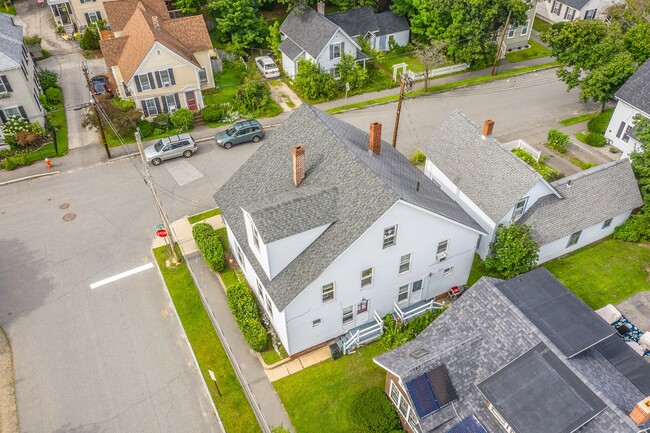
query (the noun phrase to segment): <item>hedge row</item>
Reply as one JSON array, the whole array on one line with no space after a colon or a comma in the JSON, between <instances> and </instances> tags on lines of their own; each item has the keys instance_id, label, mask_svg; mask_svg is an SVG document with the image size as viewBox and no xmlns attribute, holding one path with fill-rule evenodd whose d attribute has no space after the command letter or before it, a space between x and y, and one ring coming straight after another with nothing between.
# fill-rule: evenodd
<instances>
[{"instance_id":1,"label":"hedge row","mask_svg":"<svg viewBox=\"0 0 650 433\"><path fill-rule=\"evenodd\" d=\"M217 232L207 223L198 223L192 228L192 233L198 247L204 259L210 268L219 273L225 269L225 264L223 247L219 239Z\"/></svg>"},{"instance_id":2,"label":"hedge row","mask_svg":"<svg viewBox=\"0 0 650 433\"><path fill-rule=\"evenodd\" d=\"M259 311L254 297L249 287L244 283L239 282L228 287L226 294L228 304L239 327L246 341L252 349L258 352L262 352L266 347L268 342L268 335L265 327L261 322Z\"/></svg>"}]
</instances>

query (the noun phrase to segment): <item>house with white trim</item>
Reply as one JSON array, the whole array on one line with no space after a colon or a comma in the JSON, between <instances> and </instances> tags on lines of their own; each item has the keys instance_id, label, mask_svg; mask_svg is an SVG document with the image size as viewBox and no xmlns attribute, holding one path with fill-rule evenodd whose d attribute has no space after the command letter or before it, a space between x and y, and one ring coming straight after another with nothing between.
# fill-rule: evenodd
<instances>
[{"instance_id":1,"label":"house with white trim","mask_svg":"<svg viewBox=\"0 0 650 433\"><path fill-rule=\"evenodd\" d=\"M124 99L133 99L138 107L148 117L182 108L187 108L193 111L201 110L204 105L202 90L215 87L211 59L214 53L210 38L202 16L194 16L172 19L160 8L153 8L138 0L117 0L104 3L112 24L115 37L99 41L107 65L115 78L118 95ZM128 4L133 7L131 15L124 21L125 9Z\"/></svg>"},{"instance_id":2,"label":"house with white trim","mask_svg":"<svg viewBox=\"0 0 650 433\"><path fill-rule=\"evenodd\" d=\"M438 306L431 300L467 282L477 241L485 232L475 220L438 185L429 179L393 147L381 139L381 123L372 123L368 132L360 130L307 104L302 104L213 196L221 211L234 257L287 352L293 355L348 334L344 352L367 339L381 336L382 318L390 313L407 318ZM360 335L357 331L372 329Z\"/></svg>"},{"instance_id":3,"label":"house with white trim","mask_svg":"<svg viewBox=\"0 0 650 433\"><path fill-rule=\"evenodd\" d=\"M611 144L623 152L622 157L625 157L636 150L640 150L640 143L634 135L634 126L638 115L650 120L650 60L647 60L627 81L615 94L617 104L604 136L610 140Z\"/></svg>"},{"instance_id":4,"label":"house with white trim","mask_svg":"<svg viewBox=\"0 0 650 433\"><path fill-rule=\"evenodd\" d=\"M642 198L629 161L625 159L592 168L550 183L527 164L500 144L493 135L494 120L486 120L482 129L459 111L455 111L432 136L421 150L426 155L425 174L434 181L479 223L487 234L478 241L477 252L483 259L489 255L495 232L499 225L508 226L515 223L524 223L532 226L532 236L540 246L538 263L542 263L575 250L612 234L615 227L622 225L634 209L642 206Z\"/></svg>"},{"instance_id":5,"label":"house with white trim","mask_svg":"<svg viewBox=\"0 0 650 433\"><path fill-rule=\"evenodd\" d=\"M526 21L518 25L509 24L502 47L502 54L505 58L506 53L526 48L529 42L532 32L532 26L534 21L536 6L536 0L524 0L529 7L526 13Z\"/></svg>"},{"instance_id":6,"label":"house with white trim","mask_svg":"<svg viewBox=\"0 0 650 433\"><path fill-rule=\"evenodd\" d=\"M606 19L606 9L614 2L610 0L539 0L537 4L536 12L539 16L552 23L565 22L576 20Z\"/></svg>"}]
</instances>

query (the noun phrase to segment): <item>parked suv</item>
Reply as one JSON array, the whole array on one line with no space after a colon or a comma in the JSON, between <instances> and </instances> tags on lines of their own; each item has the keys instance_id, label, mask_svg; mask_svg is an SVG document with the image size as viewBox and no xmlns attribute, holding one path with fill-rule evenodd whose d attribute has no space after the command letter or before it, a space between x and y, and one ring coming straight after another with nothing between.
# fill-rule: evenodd
<instances>
[{"instance_id":1,"label":"parked suv","mask_svg":"<svg viewBox=\"0 0 650 433\"><path fill-rule=\"evenodd\" d=\"M153 145L149 146L144 149L145 159L149 162L156 166L160 165L164 159L165 160L177 157L183 156L187 158L191 157L198 147L192 136L186 133L185 134L175 135L161 139Z\"/></svg>"},{"instance_id":2,"label":"parked suv","mask_svg":"<svg viewBox=\"0 0 650 433\"><path fill-rule=\"evenodd\" d=\"M220 132L215 135L215 140L217 145L224 148L229 149L234 145L251 141L257 143L264 137L265 132L261 124L256 120L245 120L234 123L231 127L224 131Z\"/></svg>"}]
</instances>

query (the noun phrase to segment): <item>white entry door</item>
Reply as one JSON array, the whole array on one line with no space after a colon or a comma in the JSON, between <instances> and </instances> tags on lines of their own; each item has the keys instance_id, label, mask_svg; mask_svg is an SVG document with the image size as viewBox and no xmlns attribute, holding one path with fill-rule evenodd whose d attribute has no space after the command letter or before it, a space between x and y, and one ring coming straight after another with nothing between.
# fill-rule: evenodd
<instances>
[{"instance_id":1,"label":"white entry door","mask_svg":"<svg viewBox=\"0 0 650 433\"><path fill-rule=\"evenodd\" d=\"M356 321L357 326L367 323L369 318L369 300L363 298L357 306L357 310Z\"/></svg>"},{"instance_id":2,"label":"white entry door","mask_svg":"<svg viewBox=\"0 0 650 433\"><path fill-rule=\"evenodd\" d=\"M411 291L410 298L410 304L412 304L418 302L422 299L423 285L423 280L419 280L412 283L410 291Z\"/></svg>"}]
</instances>

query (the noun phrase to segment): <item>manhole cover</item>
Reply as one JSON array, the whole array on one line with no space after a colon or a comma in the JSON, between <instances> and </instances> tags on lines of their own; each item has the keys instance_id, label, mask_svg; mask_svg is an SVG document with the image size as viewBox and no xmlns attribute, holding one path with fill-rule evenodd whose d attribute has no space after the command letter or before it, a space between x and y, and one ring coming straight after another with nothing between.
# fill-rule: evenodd
<instances>
[{"instance_id":1,"label":"manhole cover","mask_svg":"<svg viewBox=\"0 0 650 433\"><path fill-rule=\"evenodd\" d=\"M59 208L61 209L65 209L69 208L69 204L68 203L64 203L60 205Z\"/></svg>"},{"instance_id":2,"label":"manhole cover","mask_svg":"<svg viewBox=\"0 0 650 433\"><path fill-rule=\"evenodd\" d=\"M68 213L63 216L63 220L66 221L71 221L76 218L76 214L74 213Z\"/></svg>"}]
</instances>

